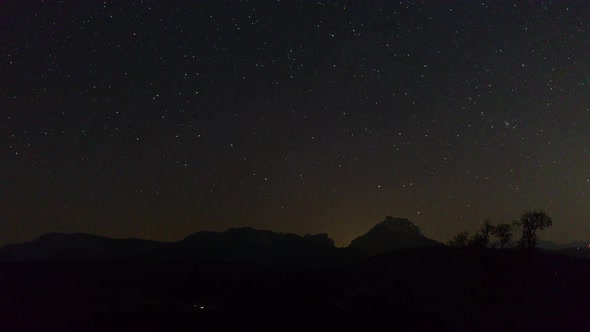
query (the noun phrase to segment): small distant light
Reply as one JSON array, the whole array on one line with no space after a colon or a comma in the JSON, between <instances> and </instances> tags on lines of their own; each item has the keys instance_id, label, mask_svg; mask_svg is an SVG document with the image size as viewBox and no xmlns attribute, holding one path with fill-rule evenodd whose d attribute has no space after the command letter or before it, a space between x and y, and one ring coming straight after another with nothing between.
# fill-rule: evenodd
<instances>
[{"instance_id":1,"label":"small distant light","mask_svg":"<svg viewBox=\"0 0 590 332\"><path fill-rule=\"evenodd\" d=\"M205 306L200 306L199 309L203 310L204 308L205 310Z\"/></svg>"}]
</instances>

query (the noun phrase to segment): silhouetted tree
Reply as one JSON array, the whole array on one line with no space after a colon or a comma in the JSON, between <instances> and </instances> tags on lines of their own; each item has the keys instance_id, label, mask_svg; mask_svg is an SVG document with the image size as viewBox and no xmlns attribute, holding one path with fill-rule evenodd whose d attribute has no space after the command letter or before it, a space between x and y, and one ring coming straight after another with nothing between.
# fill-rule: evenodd
<instances>
[{"instance_id":1,"label":"silhouetted tree","mask_svg":"<svg viewBox=\"0 0 590 332\"><path fill-rule=\"evenodd\" d=\"M493 227L492 231L492 235L496 237L501 249L504 249L507 244L509 244L512 239L512 225L507 223L501 223Z\"/></svg>"},{"instance_id":2,"label":"silhouetted tree","mask_svg":"<svg viewBox=\"0 0 590 332\"><path fill-rule=\"evenodd\" d=\"M492 230L493 232L494 227L489 220L484 220L483 224L480 229L481 239L483 243L483 247L487 247L490 241L490 237Z\"/></svg>"},{"instance_id":3,"label":"silhouetted tree","mask_svg":"<svg viewBox=\"0 0 590 332\"><path fill-rule=\"evenodd\" d=\"M519 220L515 222L515 225L522 227L523 231L521 239L519 243L519 247L523 249L534 249L536 246L538 238L536 234L536 230L542 230L545 228L552 226L552 220L544 211L540 210L536 211L528 211L523 214Z\"/></svg>"},{"instance_id":4,"label":"silhouetted tree","mask_svg":"<svg viewBox=\"0 0 590 332\"><path fill-rule=\"evenodd\" d=\"M468 241L467 247L474 249L485 248L487 245L489 241L482 233L478 232L476 232Z\"/></svg>"},{"instance_id":5,"label":"silhouetted tree","mask_svg":"<svg viewBox=\"0 0 590 332\"><path fill-rule=\"evenodd\" d=\"M483 222L482 230L483 229L484 229L488 231L491 235L491 233L493 230L494 226L491 222L490 220L486 219Z\"/></svg>"},{"instance_id":6,"label":"silhouetted tree","mask_svg":"<svg viewBox=\"0 0 590 332\"><path fill-rule=\"evenodd\" d=\"M471 248L485 248L489 245L490 241L490 235L493 229L493 226L489 220L485 220L479 230L468 240L467 246Z\"/></svg>"},{"instance_id":7,"label":"silhouetted tree","mask_svg":"<svg viewBox=\"0 0 590 332\"><path fill-rule=\"evenodd\" d=\"M449 247L450 246L461 248L466 248L470 242L469 235L468 231L464 231L459 233L452 238L448 243Z\"/></svg>"}]
</instances>

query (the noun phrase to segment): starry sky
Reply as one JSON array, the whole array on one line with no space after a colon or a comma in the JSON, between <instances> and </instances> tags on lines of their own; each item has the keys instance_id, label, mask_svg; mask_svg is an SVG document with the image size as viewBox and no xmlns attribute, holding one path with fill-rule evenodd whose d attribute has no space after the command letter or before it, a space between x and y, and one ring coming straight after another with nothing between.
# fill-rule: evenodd
<instances>
[{"instance_id":1,"label":"starry sky","mask_svg":"<svg viewBox=\"0 0 590 332\"><path fill-rule=\"evenodd\" d=\"M299 234L327 232L342 247L388 215L410 218L427 236L443 242L462 230L475 230L483 219L509 223L527 210L543 208L554 220L554 226L540 236L559 243L590 238L590 2L584 1L169 1L3 1L0 11L0 244L28 241L48 232L86 232L109 236L177 240L192 232L245 226Z\"/></svg>"}]
</instances>

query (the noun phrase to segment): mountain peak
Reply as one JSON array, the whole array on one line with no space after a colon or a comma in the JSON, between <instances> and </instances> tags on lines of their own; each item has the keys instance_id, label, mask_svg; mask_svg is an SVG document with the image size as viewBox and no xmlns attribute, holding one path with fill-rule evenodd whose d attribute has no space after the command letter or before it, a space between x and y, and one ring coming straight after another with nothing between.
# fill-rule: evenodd
<instances>
[{"instance_id":1,"label":"mountain peak","mask_svg":"<svg viewBox=\"0 0 590 332\"><path fill-rule=\"evenodd\" d=\"M354 239L351 243L349 247L367 254L373 255L401 249L436 245L437 242L426 237L422 233L419 227L414 223L405 218L395 218L388 215L383 221L378 223L365 234Z\"/></svg>"},{"instance_id":2,"label":"mountain peak","mask_svg":"<svg viewBox=\"0 0 590 332\"><path fill-rule=\"evenodd\" d=\"M406 232L413 233L422 234L420 228L416 224L405 218L386 216L385 220L375 225L369 232Z\"/></svg>"}]
</instances>

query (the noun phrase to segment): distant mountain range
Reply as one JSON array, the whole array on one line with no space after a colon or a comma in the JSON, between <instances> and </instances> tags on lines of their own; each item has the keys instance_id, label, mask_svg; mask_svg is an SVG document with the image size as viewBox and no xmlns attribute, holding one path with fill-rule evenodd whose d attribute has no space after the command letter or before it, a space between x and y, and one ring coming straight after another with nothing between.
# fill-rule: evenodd
<instances>
[{"instance_id":1,"label":"distant mountain range","mask_svg":"<svg viewBox=\"0 0 590 332\"><path fill-rule=\"evenodd\" d=\"M366 233L356 238L345 248L337 248L327 234L301 235L254 229L250 227L232 228L223 232L202 231L192 234L177 242L165 242L137 239L115 239L90 234L76 233L72 234L52 233L41 236L35 241L18 244L10 244L0 248L0 261L76 260L102 260L125 259L160 260L165 261L191 259L233 261L244 261L267 264L299 264L328 265L350 263L381 254L406 249L437 246L442 244L423 235L419 227L407 219L388 217L383 221L378 223ZM560 245L547 241L539 241L539 248L557 251L565 254L582 257L590 257L589 251L586 243L576 242Z\"/></svg>"},{"instance_id":2,"label":"distant mountain range","mask_svg":"<svg viewBox=\"0 0 590 332\"><path fill-rule=\"evenodd\" d=\"M402 249L433 246L439 243L422 235L419 227L407 219L388 217L363 235L353 240L348 248L337 248L327 234L306 235L302 236L289 233L281 233L265 230L258 230L250 227L233 228L223 232L202 231L192 234L177 242L164 242L136 239L116 239L83 233L68 234L54 233L44 235L32 242L17 244L10 244L0 248L0 261L63 260L145 259L165 260L194 258L236 261L249 261L259 263L294 264L336 264L349 262L379 254Z\"/></svg>"}]
</instances>

